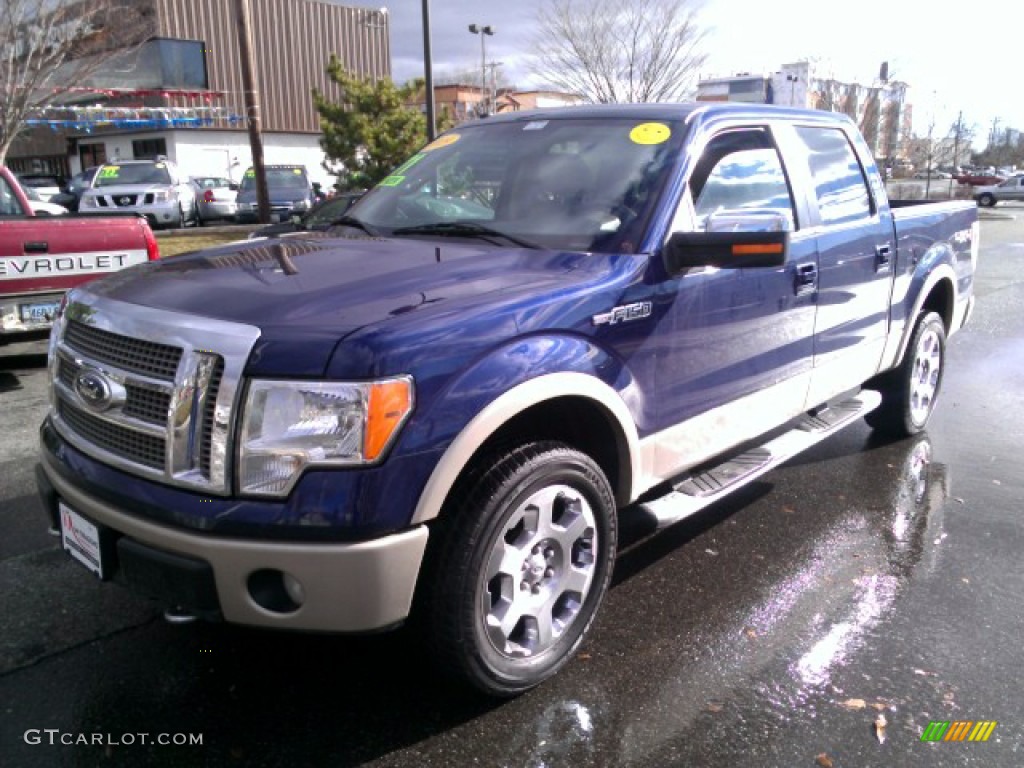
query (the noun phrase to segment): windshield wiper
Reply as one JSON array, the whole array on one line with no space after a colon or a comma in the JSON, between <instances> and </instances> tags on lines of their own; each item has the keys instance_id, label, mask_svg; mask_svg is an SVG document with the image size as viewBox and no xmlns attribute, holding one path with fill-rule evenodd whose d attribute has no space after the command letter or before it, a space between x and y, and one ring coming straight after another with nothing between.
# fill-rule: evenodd
<instances>
[{"instance_id":1,"label":"windshield wiper","mask_svg":"<svg viewBox=\"0 0 1024 768\"><path fill-rule=\"evenodd\" d=\"M359 219L346 214L335 219L330 222L330 226L346 226L359 229L369 235L375 237L381 234L373 227Z\"/></svg>"},{"instance_id":2,"label":"windshield wiper","mask_svg":"<svg viewBox=\"0 0 1024 768\"><path fill-rule=\"evenodd\" d=\"M461 237L475 237L490 240L500 238L523 248L538 249L542 246L535 243L476 222L468 221L452 222L439 222L398 228L392 231L391 235L415 235L419 234Z\"/></svg>"}]
</instances>

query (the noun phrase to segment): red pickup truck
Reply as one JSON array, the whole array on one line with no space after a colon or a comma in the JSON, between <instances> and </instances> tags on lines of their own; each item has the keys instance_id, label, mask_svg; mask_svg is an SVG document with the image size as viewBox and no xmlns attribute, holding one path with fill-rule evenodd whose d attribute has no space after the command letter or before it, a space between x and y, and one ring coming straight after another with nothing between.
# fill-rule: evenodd
<instances>
[{"instance_id":1,"label":"red pickup truck","mask_svg":"<svg viewBox=\"0 0 1024 768\"><path fill-rule=\"evenodd\" d=\"M142 217L35 217L26 196L12 173L0 165L0 346L13 341L27 341L46 337L65 291L100 276L134 265L157 259L159 255L157 242L147 222Z\"/></svg>"}]
</instances>

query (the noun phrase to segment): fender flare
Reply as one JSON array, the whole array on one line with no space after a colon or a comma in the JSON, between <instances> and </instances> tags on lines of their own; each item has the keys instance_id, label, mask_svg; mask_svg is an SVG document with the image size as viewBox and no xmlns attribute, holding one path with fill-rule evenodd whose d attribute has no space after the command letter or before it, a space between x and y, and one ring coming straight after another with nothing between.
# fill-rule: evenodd
<instances>
[{"instance_id":1,"label":"fender flare","mask_svg":"<svg viewBox=\"0 0 1024 768\"><path fill-rule=\"evenodd\" d=\"M431 474L416 505L410 525L418 525L437 517L444 502L461 473L474 454L487 439L512 418L530 407L551 399L567 396L582 397L603 406L617 424L625 439L629 454L630 476L628 498L633 499L633 490L641 473L639 439L635 423L622 397L611 387L593 376L575 372L557 372L539 376L522 383L504 393L489 403L464 427L444 452Z\"/></svg>"},{"instance_id":2,"label":"fender flare","mask_svg":"<svg viewBox=\"0 0 1024 768\"><path fill-rule=\"evenodd\" d=\"M954 269L947 263L936 265L929 274L915 300L912 311L908 315L893 364L894 369L902 362L904 356L917 319L920 314L925 302L942 280L948 281L952 292L952 303L949 317L944 317L943 321L949 331L956 313L957 295L957 278Z\"/></svg>"}]
</instances>

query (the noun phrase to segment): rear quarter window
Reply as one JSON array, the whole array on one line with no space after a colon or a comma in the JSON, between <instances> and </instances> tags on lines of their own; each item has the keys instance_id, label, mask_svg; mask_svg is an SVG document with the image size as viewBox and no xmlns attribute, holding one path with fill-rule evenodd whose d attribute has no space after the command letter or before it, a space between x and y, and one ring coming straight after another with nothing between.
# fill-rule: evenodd
<instances>
[{"instance_id":1,"label":"rear quarter window","mask_svg":"<svg viewBox=\"0 0 1024 768\"><path fill-rule=\"evenodd\" d=\"M822 224L831 225L847 223L869 218L872 214L871 201L863 169L844 131L838 128L830 128L802 126L797 128L797 135L806 147L809 167L812 176Z\"/></svg>"}]
</instances>

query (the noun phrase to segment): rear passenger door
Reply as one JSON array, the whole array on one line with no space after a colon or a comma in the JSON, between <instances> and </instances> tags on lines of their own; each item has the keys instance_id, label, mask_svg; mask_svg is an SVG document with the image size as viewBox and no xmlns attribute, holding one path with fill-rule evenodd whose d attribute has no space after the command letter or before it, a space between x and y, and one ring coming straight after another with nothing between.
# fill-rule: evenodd
<instances>
[{"instance_id":1,"label":"rear passenger door","mask_svg":"<svg viewBox=\"0 0 1024 768\"><path fill-rule=\"evenodd\" d=\"M816 316L813 351L813 372L807 406L813 407L867 380L877 372L886 340L896 244L891 213L880 188L872 190L867 169L845 130L838 125L795 126L796 150L806 159L811 223L816 235L818 263ZM879 179L876 172L869 177Z\"/></svg>"}]
</instances>

